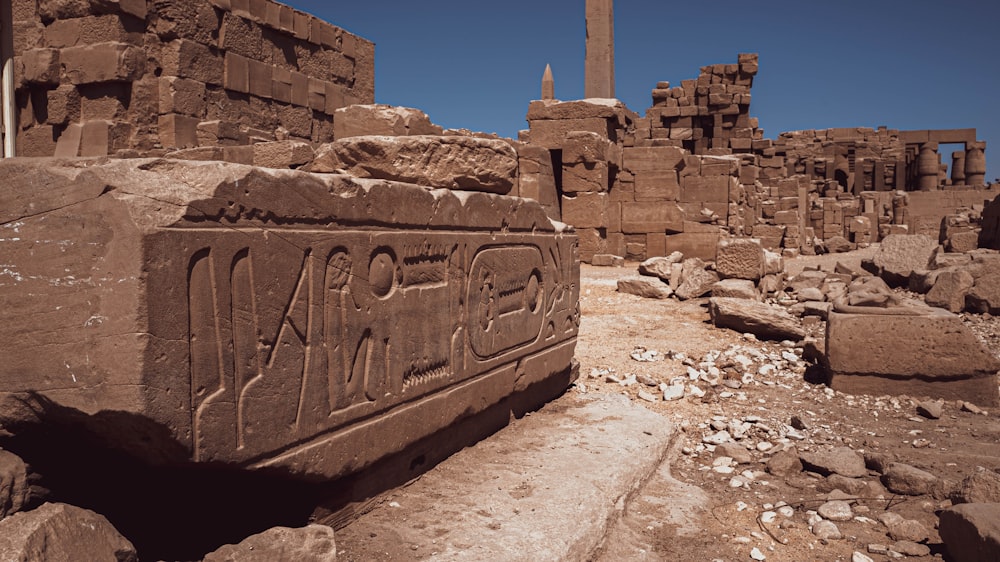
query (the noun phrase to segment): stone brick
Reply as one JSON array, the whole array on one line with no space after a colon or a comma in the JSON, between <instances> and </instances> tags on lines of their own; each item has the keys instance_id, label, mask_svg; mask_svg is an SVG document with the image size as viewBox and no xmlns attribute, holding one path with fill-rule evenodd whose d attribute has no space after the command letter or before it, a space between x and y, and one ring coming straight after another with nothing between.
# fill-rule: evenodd
<instances>
[{"instance_id":1,"label":"stone brick","mask_svg":"<svg viewBox=\"0 0 1000 562\"><path fill-rule=\"evenodd\" d=\"M622 206L622 231L627 234L670 233L675 233L683 231L683 218L680 208L674 202L624 202Z\"/></svg>"},{"instance_id":2,"label":"stone brick","mask_svg":"<svg viewBox=\"0 0 1000 562\"><path fill-rule=\"evenodd\" d=\"M728 203L730 189L733 179L729 176L686 176L681 178L680 185L680 201L687 202L722 203Z\"/></svg>"},{"instance_id":3,"label":"stone brick","mask_svg":"<svg viewBox=\"0 0 1000 562\"><path fill-rule=\"evenodd\" d=\"M348 89L342 85L329 82L325 82L325 107L324 112L330 115L334 115L337 110L347 105L346 98L347 100Z\"/></svg>"},{"instance_id":4,"label":"stone brick","mask_svg":"<svg viewBox=\"0 0 1000 562\"><path fill-rule=\"evenodd\" d=\"M662 170L640 170L635 173L635 201L678 201L680 190L677 173L673 168L666 168Z\"/></svg>"},{"instance_id":5,"label":"stone brick","mask_svg":"<svg viewBox=\"0 0 1000 562\"><path fill-rule=\"evenodd\" d=\"M717 251L716 264L716 269L722 278L731 278L755 281L760 279L765 271L765 257L764 250L759 240L747 238L734 238L730 239L720 240Z\"/></svg>"},{"instance_id":6,"label":"stone brick","mask_svg":"<svg viewBox=\"0 0 1000 562\"><path fill-rule=\"evenodd\" d=\"M159 93L159 114L177 113L201 118L205 113L205 84L192 80L167 76L160 78Z\"/></svg>"},{"instance_id":7,"label":"stone brick","mask_svg":"<svg viewBox=\"0 0 1000 562\"><path fill-rule=\"evenodd\" d=\"M531 143L541 146L551 150L561 149L568 133L580 131L597 133L601 138L612 139L616 133L609 119L594 118L584 119L544 120L530 121L530 133Z\"/></svg>"},{"instance_id":8,"label":"stone brick","mask_svg":"<svg viewBox=\"0 0 1000 562\"><path fill-rule=\"evenodd\" d=\"M609 185L608 166L606 162L597 162L588 164L580 163L573 165L563 165L562 185L563 192L569 193L580 192L607 192Z\"/></svg>"},{"instance_id":9,"label":"stone brick","mask_svg":"<svg viewBox=\"0 0 1000 562\"><path fill-rule=\"evenodd\" d=\"M24 79L27 83L52 85L59 84L61 71L60 62L60 52L55 49L32 49L24 52L21 58L24 69L23 73Z\"/></svg>"},{"instance_id":10,"label":"stone brick","mask_svg":"<svg viewBox=\"0 0 1000 562\"><path fill-rule=\"evenodd\" d=\"M283 103L291 103L292 99L292 82L291 71L278 66L273 66L273 76L272 95L274 100Z\"/></svg>"},{"instance_id":11,"label":"stone brick","mask_svg":"<svg viewBox=\"0 0 1000 562\"><path fill-rule=\"evenodd\" d=\"M623 168L634 173L641 171L651 171L656 172L677 169L684 160L684 151L675 147L634 147L623 149Z\"/></svg>"},{"instance_id":12,"label":"stone brick","mask_svg":"<svg viewBox=\"0 0 1000 562\"><path fill-rule=\"evenodd\" d=\"M242 93L250 93L249 80L249 59L238 54L226 52L224 60L224 73L223 84L226 89Z\"/></svg>"},{"instance_id":13,"label":"stone brick","mask_svg":"<svg viewBox=\"0 0 1000 562\"><path fill-rule=\"evenodd\" d=\"M130 82L141 78L145 70L145 54L142 49L121 43L100 43L63 49L60 53L60 62L67 80L73 84L82 84L117 81Z\"/></svg>"},{"instance_id":14,"label":"stone brick","mask_svg":"<svg viewBox=\"0 0 1000 562\"><path fill-rule=\"evenodd\" d=\"M48 125L37 125L30 128L18 132L16 142L18 156L36 157L51 156L54 154L56 146L56 134L52 126Z\"/></svg>"},{"instance_id":15,"label":"stone brick","mask_svg":"<svg viewBox=\"0 0 1000 562\"><path fill-rule=\"evenodd\" d=\"M47 96L48 122L51 124L66 124L70 122L79 120L81 112L81 100L79 92L77 88L69 84L64 84L55 89L46 91Z\"/></svg>"},{"instance_id":16,"label":"stone brick","mask_svg":"<svg viewBox=\"0 0 1000 562\"><path fill-rule=\"evenodd\" d=\"M224 82L225 67L224 58L217 49L196 42L183 39L177 39L164 46L163 53L163 74L173 76L195 80L209 85L222 86Z\"/></svg>"},{"instance_id":17,"label":"stone brick","mask_svg":"<svg viewBox=\"0 0 1000 562\"><path fill-rule=\"evenodd\" d=\"M177 148L189 148L198 146L198 138L197 129L199 122L197 118L176 114L166 114L159 117L158 124L159 134L161 143L164 147Z\"/></svg>"},{"instance_id":18,"label":"stone brick","mask_svg":"<svg viewBox=\"0 0 1000 562\"><path fill-rule=\"evenodd\" d=\"M579 193L574 196L562 196L562 216L564 222L579 228L604 228L608 221L607 213L608 209L608 198L606 193Z\"/></svg>"},{"instance_id":19,"label":"stone brick","mask_svg":"<svg viewBox=\"0 0 1000 562\"><path fill-rule=\"evenodd\" d=\"M248 63L249 93L262 98L269 99L273 98L273 73L274 67L267 63L257 61L250 59Z\"/></svg>"},{"instance_id":20,"label":"stone brick","mask_svg":"<svg viewBox=\"0 0 1000 562\"><path fill-rule=\"evenodd\" d=\"M143 28L117 15L99 15L68 19L57 19L45 27L43 39L47 46L55 48L61 48L108 42L116 42L140 45ZM130 23L130 30L126 30L125 23Z\"/></svg>"}]
</instances>

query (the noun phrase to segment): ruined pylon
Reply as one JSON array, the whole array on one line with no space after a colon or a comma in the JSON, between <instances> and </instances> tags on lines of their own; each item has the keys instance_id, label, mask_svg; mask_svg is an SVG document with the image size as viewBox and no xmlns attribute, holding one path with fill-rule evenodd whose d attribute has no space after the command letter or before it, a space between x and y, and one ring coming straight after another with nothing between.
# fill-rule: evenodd
<instances>
[{"instance_id":1,"label":"ruined pylon","mask_svg":"<svg viewBox=\"0 0 1000 562\"><path fill-rule=\"evenodd\" d=\"M613 0L586 0L586 33L585 98L615 98L614 62L614 29Z\"/></svg>"},{"instance_id":2,"label":"ruined pylon","mask_svg":"<svg viewBox=\"0 0 1000 562\"><path fill-rule=\"evenodd\" d=\"M554 79L550 65L547 64L542 78L541 97L542 100L555 100L554 87Z\"/></svg>"}]
</instances>

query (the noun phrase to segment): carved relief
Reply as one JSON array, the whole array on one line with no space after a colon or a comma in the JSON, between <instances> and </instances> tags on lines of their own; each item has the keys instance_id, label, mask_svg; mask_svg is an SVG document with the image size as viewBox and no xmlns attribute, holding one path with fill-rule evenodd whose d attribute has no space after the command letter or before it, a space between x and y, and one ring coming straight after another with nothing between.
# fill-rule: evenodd
<instances>
[{"instance_id":1,"label":"carved relief","mask_svg":"<svg viewBox=\"0 0 1000 562\"><path fill-rule=\"evenodd\" d=\"M285 242L279 253L266 237L241 232L214 233L211 245L193 243L187 279L193 435L196 460L244 461L263 458L296 443L303 443L356 421L476 376L556 340L574 336L575 288L564 283L565 249L524 243L516 235L500 246L490 237L452 233L428 234L416 238L404 233L341 232L334 235L290 231L277 238ZM199 239L206 234L177 230Z\"/></svg>"}]
</instances>

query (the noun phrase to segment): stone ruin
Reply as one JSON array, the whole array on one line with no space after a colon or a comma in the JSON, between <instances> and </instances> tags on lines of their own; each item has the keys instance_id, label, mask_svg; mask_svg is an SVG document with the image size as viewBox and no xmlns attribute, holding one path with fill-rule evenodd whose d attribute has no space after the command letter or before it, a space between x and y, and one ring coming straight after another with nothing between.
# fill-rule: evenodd
<instances>
[{"instance_id":1,"label":"stone ruin","mask_svg":"<svg viewBox=\"0 0 1000 562\"><path fill-rule=\"evenodd\" d=\"M255 487L287 494L281 505L324 502L323 493L342 506L421 468L563 392L578 374L573 357L579 323L579 260L576 235L559 217L551 157L540 147L465 131L444 131L418 110L374 105L373 43L271 0L14 0L12 13L16 122L7 124L16 157L0 161L0 301L14 321L4 323L5 361L0 370L0 433L54 484L53 497L65 497L67 464L52 461L50 448L73 448L84 442L94 459L118 459L82 472L105 483L109 473L129 482L151 474L182 503L206 501L197 491L215 482L210 498L259 473ZM129 535L148 551L187 560L219 545L189 537L200 551L175 551L163 539ZM80 515L67 507L31 511L47 530ZM119 506L106 513L115 525L138 534L136 518ZM217 506L201 505L204 514L185 514L185 521L239 519L246 514L213 515ZM236 543L250 533L226 520L218 531ZM14 513L47 496L19 492ZM106 546L118 552L124 548L112 528ZM0 542L0 549L32 548ZM112 467L123 462L129 475Z\"/></svg>"}]
</instances>

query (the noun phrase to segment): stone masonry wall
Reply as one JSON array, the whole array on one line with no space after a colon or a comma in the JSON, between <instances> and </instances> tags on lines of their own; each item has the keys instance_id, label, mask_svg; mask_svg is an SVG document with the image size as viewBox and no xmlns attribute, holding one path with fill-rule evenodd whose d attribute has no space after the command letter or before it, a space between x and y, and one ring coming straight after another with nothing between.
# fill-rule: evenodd
<instances>
[{"instance_id":1,"label":"stone masonry wall","mask_svg":"<svg viewBox=\"0 0 1000 562\"><path fill-rule=\"evenodd\" d=\"M150 154L159 149L243 145L265 140L299 139L315 143L333 140L333 114L337 108L374 101L374 44L305 13L269 0L13 0L13 9L18 116L18 156L96 156L131 150Z\"/></svg>"}]
</instances>

